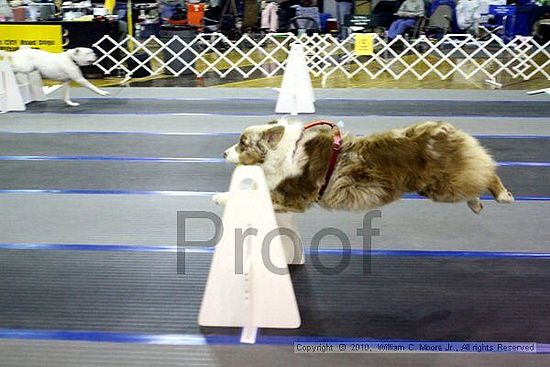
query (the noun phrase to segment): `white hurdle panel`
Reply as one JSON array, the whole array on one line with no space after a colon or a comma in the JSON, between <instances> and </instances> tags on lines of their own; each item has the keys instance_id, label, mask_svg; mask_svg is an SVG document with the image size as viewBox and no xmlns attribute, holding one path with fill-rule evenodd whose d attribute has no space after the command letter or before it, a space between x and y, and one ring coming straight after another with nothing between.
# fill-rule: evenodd
<instances>
[{"instance_id":1,"label":"white hurdle panel","mask_svg":"<svg viewBox=\"0 0 550 367\"><path fill-rule=\"evenodd\" d=\"M27 104L34 101L44 101L47 99L45 94L41 76L38 71L34 71L28 74L19 74L16 76L18 87L24 103Z\"/></svg>"},{"instance_id":2,"label":"white hurdle panel","mask_svg":"<svg viewBox=\"0 0 550 367\"><path fill-rule=\"evenodd\" d=\"M283 242L280 230L262 169L256 166L239 166L234 171L230 186L229 195L223 215L223 234L215 249L198 320L200 326L227 327L242 327L241 343L255 343L258 328L297 328L302 324L287 263L303 263L303 249L300 245L294 247L292 241ZM296 226L290 214L279 215L282 227L295 230ZM236 236L236 231L240 231L242 237ZM249 231L253 233L244 237Z\"/></svg>"},{"instance_id":3,"label":"white hurdle panel","mask_svg":"<svg viewBox=\"0 0 550 367\"><path fill-rule=\"evenodd\" d=\"M22 97L13 71L8 61L3 59L0 63L0 113L4 113L10 111L25 111L25 104Z\"/></svg>"},{"instance_id":4,"label":"white hurdle panel","mask_svg":"<svg viewBox=\"0 0 550 367\"><path fill-rule=\"evenodd\" d=\"M4 113L10 111L25 111L25 104L35 101L45 101L46 97L41 77L39 71L34 71L28 74L24 74L20 73L15 75L11 66L7 60L2 60L0 63L0 113Z\"/></svg>"}]
</instances>

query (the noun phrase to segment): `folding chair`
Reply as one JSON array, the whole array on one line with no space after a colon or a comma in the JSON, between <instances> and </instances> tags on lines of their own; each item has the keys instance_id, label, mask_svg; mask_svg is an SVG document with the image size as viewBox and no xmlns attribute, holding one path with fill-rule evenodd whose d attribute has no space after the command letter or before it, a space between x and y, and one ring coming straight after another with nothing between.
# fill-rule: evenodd
<instances>
[{"instance_id":1,"label":"folding chair","mask_svg":"<svg viewBox=\"0 0 550 367\"><path fill-rule=\"evenodd\" d=\"M312 33L319 32L320 30L318 22L314 19L310 17L302 16L297 16L289 19L289 30L297 35L305 34L311 35Z\"/></svg>"},{"instance_id":2,"label":"folding chair","mask_svg":"<svg viewBox=\"0 0 550 367\"><path fill-rule=\"evenodd\" d=\"M498 36L503 39L511 39L514 35L514 22L517 9L515 5L502 5L491 3L489 3L486 9L486 12L482 13L482 21L479 28L484 31L485 35L481 36L479 40L488 40L493 34Z\"/></svg>"},{"instance_id":3,"label":"folding chair","mask_svg":"<svg viewBox=\"0 0 550 367\"><path fill-rule=\"evenodd\" d=\"M431 38L441 38L449 32L454 30L455 18L455 4L454 0L436 0L431 3L429 16L422 27L420 29L419 34L426 35Z\"/></svg>"},{"instance_id":4,"label":"folding chair","mask_svg":"<svg viewBox=\"0 0 550 367\"><path fill-rule=\"evenodd\" d=\"M391 24L395 17L394 15L397 11L401 3L397 0L372 0L371 18L371 22L370 26L373 27L389 28Z\"/></svg>"}]
</instances>

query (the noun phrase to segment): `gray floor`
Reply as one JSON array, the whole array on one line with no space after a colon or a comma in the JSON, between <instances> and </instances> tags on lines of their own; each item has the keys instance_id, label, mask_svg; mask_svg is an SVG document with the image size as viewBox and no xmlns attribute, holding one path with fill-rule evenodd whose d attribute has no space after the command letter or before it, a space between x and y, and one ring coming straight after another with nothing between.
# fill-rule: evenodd
<instances>
[{"instance_id":1,"label":"gray floor","mask_svg":"<svg viewBox=\"0 0 550 367\"><path fill-rule=\"evenodd\" d=\"M112 244L129 244L147 246L176 246L176 241L177 210L204 210L222 216L221 209L212 203L209 196L204 197L139 195L3 194L0 209L4 213L1 223L2 242L15 243ZM502 205L489 201L485 203L485 210L482 215L476 216L464 205L434 204L427 201L404 200L382 208L382 218L373 221L380 230L380 236L373 239L373 248L378 249L402 249L435 250L548 252L550 246L548 204L544 202L518 202L513 205ZM363 213L330 212L319 209L314 209L297 219L305 246L309 246L315 233L326 227L336 227L349 234L353 248L362 248L361 238L354 235L356 229L362 227ZM188 240L202 240L210 238L213 230L209 221L205 220L187 228ZM339 247L338 243L327 238L320 245L325 248Z\"/></svg>"},{"instance_id":2,"label":"gray floor","mask_svg":"<svg viewBox=\"0 0 550 367\"><path fill-rule=\"evenodd\" d=\"M195 134L216 132L238 134L248 126L267 122L278 116L274 114L263 116L236 116L210 117L187 115L165 115L157 117L135 115L130 118L116 116L72 115L68 118L62 118L57 114L44 114L37 118L23 114L10 114L9 118L0 115L1 131L50 133L51 132L86 132L90 131L109 132L140 132L182 134ZM549 118L463 117L455 117L449 116L444 119L471 134L547 135ZM346 130L354 134L369 134L428 120L434 121L441 120L441 116L363 116L359 117L355 116L338 118L316 114L298 116L301 121L312 121L320 119L340 120L344 122Z\"/></svg>"},{"instance_id":3,"label":"gray floor","mask_svg":"<svg viewBox=\"0 0 550 367\"><path fill-rule=\"evenodd\" d=\"M66 189L105 190L142 190L177 191L222 192L228 187L233 166L226 163L159 163L96 161L0 161L0 189ZM550 170L543 167L499 167L499 174L509 189L517 196L550 196L550 186L546 183L550 181Z\"/></svg>"},{"instance_id":4,"label":"gray floor","mask_svg":"<svg viewBox=\"0 0 550 367\"><path fill-rule=\"evenodd\" d=\"M548 96L543 94L532 96L521 90L457 90L423 89L410 90L402 89L356 89L324 88L315 90L316 99L325 98L353 98L377 100L463 100L486 101L548 101ZM107 99L118 98L179 98L183 99L216 98L228 99L233 98L261 98L276 99L278 91L273 88L138 88L127 88L122 87L118 88L106 88L111 94ZM103 98L84 88L77 88L70 91L75 98ZM58 99L61 95L61 91L57 91L52 97Z\"/></svg>"},{"instance_id":5,"label":"gray floor","mask_svg":"<svg viewBox=\"0 0 550 367\"><path fill-rule=\"evenodd\" d=\"M23 133L0 133L0 156L35 156L39 155L54 156L158 157L197 158L221 158L224 150L238 141L238 134L214 135L179 135L129 134L125 135L117 134L97 134L55 133L45 134ZM487 138L482 135L479 139L497 161L507 161L550 162L550 139L529 138L525 139L495 138Z\"/></svg>"},{"instance_id":6,"label":"gray floor","mask_svg":"<svg viewBox=\"0 0 550 367\"><path fill-rule=\"evenodd\" d=\"M500 101L474 101L448 100L436 101L424 100L418 101L396 100L373 100L345 99L316 99L315 104L318 113L333 116L359 116L372 115L395 116L408 116L412 115L421 116L466 116L533 117L550 117L550 112L546 101L508 101L504 103ZM178 100L166 99L156 99L154 104L148 103L142 99L126 98L109 99L85 98L78 100L81 104L77 107L68 107L61 101L36 102L28 105L26 113L59 113L111 115L126 115L145 114L158 115L179 114L230 115L242 115L263 116L271 114L277 101L270 99L237 99L233 100L219 99Z\"/></svg>"},{"instance_id":7,"label":"gray floor","mask_svg":"<svg viewBox=\"0 0 550 367\"><path fill-rule=\"evenodd\" d=\"M291 267L292 282L300 311L301 325L296 329L262 329L257 342L273 344L276 337L288 345L296 338L369 338L373 340L401 340L483 342L536 342L547 347L550 343L550 309L540 306L550 303L549 262L536 259L464 258L413 256L352 256L346 259L346 266L338 273L328 273L343 261L341 256L324 254L319 256L306 255L306 265ZM2 277L0 307L3 316L0 320L0 334L3 330L86 331L102 335L116 333L130 335L192 335L199 339L224 337L235 345L240 333L239 328L198 327L197 320L212 253L190 252L179 258L175 253L132 251L0 250L0 273Z\"/></svg>"},{"instance_id":8,"label":"gray floor","mask_svg":"<svg viewBox=\"0 0 550 367\"><path fill-rule=\"evenodd\" d=\"M177 210L206 210L221 215L221 210L211 202L210 192L226 190L233 166L221 163L166 163L83 161L15 161L23 156L66 156L219 158L221 152L246 125L266 122L272 118L276 91L269 89L114 88L110 98L96 98L88 91L75 88L74 95L83 105L73 109L63 107L58 100L32 105L28 113L0 114L0 189L0 244L93 244L151 246L175 246L177 236ZM547 95L529 96L520 91L318 90L316 94L319 114L299 116L306 121L324 117L345 122L345 129L354 134L367 134L420 121L445 119L468 132L478 135L499 161L550 162L550 99ZM295 355L289 346L169 346L0 339L0 366L79 365L165 365L240 366L244 365L379 366L545 366L550 364L547 356L415 354L399 355ZM383 208L381 218L374 221L382 234L373 240L373 248L391 250L478 251L550 253L550 219L547 201L533 200L503 206L486 200L484 213L477 217L464 205L433 204L426 200L403 200ZM0 306L2 325L13 328L30 327L56 329L59 308L54 305L42 312L47 297L66 297L64 306L75 312L102 295L121 307L104 320L106 330L138 330L141 325L157 322L157 332L178 332L178 325L152 311L141 321L124 310L124 302L147 310L147 303L139 297L131 300L118 298L116 284L106 285L99 275L88 293L85 274L71 272L71 258L80 256L69 252L57 262L48 262L49 255L14 252L19 262L30 261L24 267L20 285L29 298L19 299L33 313L46 316L44 324L17 322L18 310ZM353 248L361 248L361 242L354 235L362 223L362 214L313 209L297 219L306 246L318 230L328 226L339 228L350 235ZM500 167L502 178L515 194L521 196L550 196L550 168ZM135 287L137 297L141 291L156 293L157 283L143 290L136 282L160 271L155 277L167 280L171 275L149 263L146 255L137 257L138 277L120 278L126 286ZM126 252L106 257L103 270L107 276L121 277L118 266L135 255ZM17 297L17 272L10 271L0 282L4 296ZM72 278L74 288L63 289L44 281L51 272ZM208 238L212 228L208 223L196 223L189 231L189 240ZM484 272L514 276L498 264L493 268L469 268L468 277L474 278ZM176 191L162 195L134 192L105 195L100 191L113 190L161 190ZM539 275L525 271L528 281L547 284L542 266ZM31 192L45 189L70 190L80 189L99 190L95 193ZM153 299L153 304L162 306L171 316L178 313L173 304L163 304L164 299ZM543 330L540 320L534 319L524 330ZM540 289L531 284L534 291L526 295L536 304ZM196 306L201 294L199 286L188 300ZM320 245L324 248L339 248L338 244L328 238ZM457 272L465 270L442 260L442 264ZM6 270L11 266L6 250L2 250ZM540 294L539 304L543 310L546 299ZM305 288L301 291L315 296L315 290ZM91 322L79 325L93 328L99 324ZM195 326L195 316L184 321ZM95 317L91 311L78 317ZM473 309L483 313L486 305ZM533 137L516 140L517 135ZM71 295L80 294L72 304ZM328 319L315 322L322 326ZM353 306L361 309L361 301Z\"/></svg>"}]
</instances>

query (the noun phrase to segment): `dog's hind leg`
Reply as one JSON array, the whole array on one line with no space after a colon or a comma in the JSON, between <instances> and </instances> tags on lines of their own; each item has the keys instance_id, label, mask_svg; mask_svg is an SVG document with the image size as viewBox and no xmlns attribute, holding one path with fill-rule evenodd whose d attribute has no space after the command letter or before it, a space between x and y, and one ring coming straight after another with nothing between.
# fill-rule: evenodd
<instances>
[{"instance_id":1,"label":"dog's hind leg","mask_svg":"<svg viewBox=\"0 0 550 367\"><path fill-rule=\"evenodd\" d=\"M111 94L108 92L100 89L91 83L83 77L80 77L73 80L82 86L85 87L99 95L104 96Z\"/></svg>"},{"instance_id":2,"label":"dog's hind leg","mask_svg":"<svg viewBox=\"0 0 550 367\"><path fill-rule=\"evenodd\" d=\"M63 87L64 91L63 92L64 98L64 102L69 106L74 107L79 106L79 103L78 103L71 101L70 96L70 81L67 81L63 83Z\"/></svg>"},{"instance_id":3,"label":"dog's hind leg","mask_svg":"<svg viewBox=\"0 0 550 367\"><path fill-rule=\"evenodd\" d=\"M488 188L491 193L498 203L511 203L515 200L511 192L509 192L503 184L499 177L495 174L492 178Z\"/></svg>"},{"instance_id":4,"label":"dog's hind leg","mask_svg":"<svg viewBox=\"0 0 550 367\"><path fill-rule=\"evenodd\" d=\"M483 205L480 199L479 198L475 198L475 199L468 200L467 203L468 207L476 214L480 214L483 208Z\"/></svg>"}]
</instances>

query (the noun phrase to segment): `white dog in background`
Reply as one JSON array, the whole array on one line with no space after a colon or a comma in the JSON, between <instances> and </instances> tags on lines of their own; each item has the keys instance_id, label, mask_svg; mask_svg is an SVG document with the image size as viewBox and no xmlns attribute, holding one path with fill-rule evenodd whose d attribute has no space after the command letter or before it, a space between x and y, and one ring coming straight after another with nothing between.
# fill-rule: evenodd
<instances>
[{"instance_id":1,"label":"white dog in background","mask_svg":"<svg viewBox=\"0 0 550 367\"><path fill-rule=\"evenodd\" d=\"M37 49L33 49L27 46L21 46L17 51L4 53L7 57L17 77L18 74L27 74L33 71L38 71L43 78L55 80L63 81L65 103L70 106L78 106L78 103L71 101L70 96L70 82L73 81L83 86L100 95L105 96L110 94L107 91L101 90L84 78L79 66L84 66L91 65L97 58L92 49L81 47L70 49L61 53L52 53Z\"/></svg>"}]
</instances>

